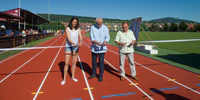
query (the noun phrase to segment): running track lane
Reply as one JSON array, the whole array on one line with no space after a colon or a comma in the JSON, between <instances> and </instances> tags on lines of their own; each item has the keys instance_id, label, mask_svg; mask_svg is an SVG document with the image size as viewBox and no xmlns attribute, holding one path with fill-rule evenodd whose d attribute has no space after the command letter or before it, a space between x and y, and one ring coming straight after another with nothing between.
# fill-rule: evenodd
<instances>
[{"instance_id":1,"label":"running track lane","mask_svg":"<svg viewBox=\"0 0 200 100\"><path fill-rule=\"evenodd\" d=\"M82 71L80 67L80 63L78 61L77 65L75 77L79 80L77 83L71 80L70 77L71 71L70 69L67 75L66 84L62 86L60 83L61 83L62 79L62 73L64 69L65 62L65 58L64 49L62 49L60 55L59 53L58 57L55 62L51 70L60 70L57 72L53 73L49 73L48 77L46 80L44 85L42 86L41 91L45 92L43 93L45 94L39 95L37 96L37 100L43 100L47 99L58 100L69 100L73 99L82 98L82 100L91 100L90 95L88 91L89 90L84 90L84 88L87 88L84 77ZM81 47L78 55L85 54L84 50L84 47ZM70 61L70 67L72 64L72 57ZM83 68L85 71L85 66L82 62ZM84 58L80 56L80 59L83 60L84 60ZM92 87L90 84L89 82L89 86ZM86 76L88 76L87 73ZM93 99L96 100L98 99ZM85 75L85 72L84 73Z\"/></svg>"},{"instance_id":2,"label":"running track lane","mask_svg":"<svg viewBox=\"0 0 200 100\"><path fill-rule=\"evenodd\" d=\"M98 82L98 80L97 78L89 80L90 84L96 88L93 91L94 97L98 100L103 99L102 96L108 96L114 94L123 94L131 92L135 92L136 93L131 95L125 96L119 96L110 98L110 100L129 100L134 98L135 99L141 99L142 95L143 96L145 95L134 86L129 86L130 82L129 82L125 80L123 82L120 80L120 76L118 72L113 68L105 61L105 69L104 73L103 82ZM87 49L88 50L84 51L89 53L87 57L88 58L84 60L85 66L83 67L88 67L87 69L90 71L91 71L91 67L92 65L91 60L92 62L91 56L91 52L89 48L85 45L83 46L87 48ZM108 57L109 55L106 52L105 58L109 58ZM148 100L150 99L147 97L142 99L146 100L144 99ZM130 80L134 83L135 83L138 81ZM90 73L92 72L88 72L88 78ZM84 54L80 55L83 57L84 57ZM99 73L99 70L97 70L97 73ZM111 59L113 59L112 57ZM108 59L104 59L106 60ZM115 62L116 64L116 61Z\"/></svg>"},{"instance_id":3,"label":"running track lane","mask_svg":"<svg viewBox=\"0 0 200 100\"><path fill-rule=\"evenodd\" d=\"M30 50L25 50L19 53L4 59L0 61L1 64L19 55L20 55L25 52L29 51ZM55 37L51 39L39 44L35 46L32 47L36 47L41 45L46 46L46 44L50 41L52 41L57 38Z\"/></svg>"},{"instance_id":4,"label":"running track lane","mask_svg":"<svg viewBox=\"0 0 200 100\"><path fill-rule=\"evenodd\" d=\"M165 96L168 94L168 98L172 95L175 95L173 96L178 98L184 97L182 98L187 97L191 98L195 100L195 99L199 99L199 95L198 94L193 92L194 91L189 91L185 88L173 82L168 82L167 79L160 76L152 72L141 67L138 67L137 65L137 74L140 79L139 84L144 83L145 88L144 88L148 93L152 94L150 90L150 88L157 88L155 89L170 87L179 86L179 88L178 89L171 91L169 91L170 93L167 93L167 90ZM198 75L181 69L168 65L167 64L163 65L161 64L159 67L159 74L160 73L162 73L166 71L169 72L177 72L173 75L178 76L177 73L178 72L184 72L186 73L179 73L181 74L180 76L183 74L186 76L187 75L189 75L190 78L187 79L191 81L190 82L186 81L181 81L182 84L187 85L192 88L195 87L196 87L197 92L199 88L197 85L199 82ZM118 66L118 55L117 55L112 52L108 51L107 55L110 55L105 57L111 57L106 60L113 63L110 63L117 67ZM145 59L146 57L136 54L135 55L136 61L137 63L139 59L140 62L144 62L149 61ZM114 51L114 52L118 52L118 48L114 46L109 45L109 49L115 50ZM161 63L161 62L150 59L151 65L154 64ZM126 72L130 72L128 63L126 60ZM174 78L179 82L179 79L183 79L183 77L173 77ZM169 67L172 69L165 70L167 69L162 70L163 67ZM172 73L169 73L165 76L171 75L172 75ZM158 66L157 65L155 69L158 68ZM171 70L175 70L176 71L171 71ZM89 43L91 42L86 41ZM166 74L165 72L164 76ZM155 92L154 94L156 95ZM197 81L198 79L198 83ZM175 91L177 90L177 92ZM144 58L141 58L142 57ZM194 85L191 85L192 84ZM143 89L143 86L142 87ZM176 93L173 93L174 92ZM171 94L172 93L174 94Z\"/></svg>"},{"instance_id":5,"label":"running track lane","mask_svg":"<svg viewBox=\"0 0 200 100\"><path fill-rule=\"evenodd\" d=\"M152 70L157 72L161 74L170 78L173 78L180 83L185 85L186 86L193 88L196 88L194 89L198 92L194 92L198 94L199 94L200 90L200 88L196 85L200 83L200 77L199 77L200 75L186 70L184 70L180 68L164 63L147 57L140 55L136 53L135 52L135 57L136 65L143 65L143 67L146 67L152 69ZM119 50L115 48L117 47L115 47L111 45L110 45L113 51L114 50L115 52ZM141 59L143 60L140 60Z\"/></svg>"},{"instance_id":6,"label":"running track lane","mask_svg":"<svg viewBox=\"0 0 200 100\"><path fill-rule=\"evenodd\" d=\"M0 91L1 89L0 95L0 99L3 100L27 100L32 99L34 95L30 94L33 92L37 92L35 90L37 89L40 84L40 83L42 80L54 58L56 53L57 53L58 49L47 49L39 55L33 59L28 63L22 67L22 68L12 75L6 80L0 84ZM58 42L57 40L53 40L56 41L52 46L60 46L64 39L64 37L60 37L62 38L58 38ZM26 56L18 56L14 58L16 58L21 59ZM23 53L23 54L30 55L29 51L27 52ZM13 66L16 65L14 64L16 63L11 60L8 61L12 61ZM34 50L29 50L31 51L33 51L37 52ZM52 40L49 44L53 42ZM55 72L57 71L52 71ZM36 51L38 52L40 51Z\"/></svg>"},{"instance_id":7,"label":"running track lane","mask_svg":"<svg viewBox=\"0 0 200 100\"><path fill-rule=\"evenodd\" d=\"M90 57L92 56L89 56L88 55L85 57L85 55L86 53L85 52L91 52L87 50L87 51L84 52L84 56L80 58L82 59L82 62L85 62L83 61L85 58L87 59L89 57L90 59L89 61L90 61L91 64L91 58ZM114 58L116 59L117 57L116 55L113 55L112 58L109 59L113 59ZM118 66L118 62L115 60L116 61L110 64L113 64L114 65L113 63L116 63L116 66ZM139 75L140 73L142 73L142 71L141 72L138 72L139 69L138 69L139 67L137 67L137 71ZM129 72L129 68L126 68L126 71ZM142 82L141 82L141 80L139 81L139 87ZM168 95L171 93L171 95L175 95L170 92L170 91L168 91L169 93ZM152 80L149 80L149 84L151 84L151 82ZM63 95L68 97L69 95L66 94ZM156 98L162 98L163 99L163 97L161 96L160 97L156 97ZM141 68L141 70L146 70L147 69ZM57 94L58 96L59 94L57 94L56 92L54 92L55 95ZM93 92L94 95L96 95L96 92ZM122 91L124 88L120 88ZM149 73L149 76L151 75L151 73ZM89 98L89 95L87 94L86 95L88 95L88 98ZM146 72L144 76L146 76ZM140 76L137 77L142 78ZM61 80L59 81L59 85ZM113 82L113 83L117 83L117 82ZM119 98L117 97L113 99ZM126 66L128 66L128 64L126 63L127 64ZM54 81L55 79L51 80ZM147 72L150 72L147 70ZM90 76L86 74L87 76ZM117 79L116 76L115 79ZM92 84L89 82L89 84ZM98 85L95 85L95 86L98 86ZM44 94L47 92L44 92ZM50 72L51 74L50 74L51 75L52 73ZM157 77L153 78L154 79ZM59 71L58 73L60 73ZM42 77L44 77L43 75ZM151 77L150 79L152 79ZM69 81L71 81L70 79ZM97 82L97 80L95 82ZM53 85L55 87L55 85ZM47 88L49 88L48 86ZM166 91L166 93L168 92ZM155 97L155 95L153 97ZM116 49L117 52L117 49ZM109 53L110 56L110 53ZM111 61L108 61L111 62ZM159 82L156 82L159 83ZM90 85L90 86L93 87ZM65 90L64 93L65 93ZM95 99L96 100L97 98ZM54 56L56 56L54 55ZM53 68L55 68L53 67ZM145 79L145 77L144 78ZM79 80L81 80L79 79ZM104 80L105 81L105 79ZM45 84L47 84L45 83ZM67 88L67 89L69 89ZM49 96L47 95L47 96ZM72 96L70 95L70 96ZM131 99L133 99L131 98ZM115 47L116 48L116 47ZM108 54L107 54L108 55ZM106 56L107 57L107 56ZM88 62L89 63L89 62ZM49 66L48 66L49 67ZM85 66L84 66L85 67ZM45 72L46 73L46 72ZM56 72L57 73L57 72ZM110 73L109 73L110 74ZM77 74L76 74L77 75ZM105 77L104 77L105 78ZM148 77L149 78L149 77ZM47 78L48 79L48 78ZM61 79L61 78L60 78ZM147 78L146 78L147 79ZM93 79L94 80L94 79ZM109 79L110 80L110 79ZM156 80L157 80L157 79ZM92 81L92 80L91 80ZM73 82L74 83L74 82ZM155 82L154 82L155 83ZM50 83L51 84L51 83ZM85 83L84 83L85 84ZM45 86L45 85L44 85ZM121 86L120 86L121 87ZM143 88L143 87L142 87ZM71 89L70 89L71 90ZM165 92L165 91L164 91ZM95 94L94 93L95 93ZM137 93L136 93L137 94ZM41 95L42 96L42 95ZM176 95L177 96L177 95ZM194 100L195 100L195 99Z\"/></svg>"},{"instance_id":8,"label":"running track lane","mask_svg":"<svg viewBox=\"0 0 200 100\"><path fill-rule=\"evenodd\" d=\"M32 52L30 51L27 52L27 54L23 54L23 52L21 56L20 57L22 58L16 58L12 60L9 61L11 62L2 63L4 64L0 65L1 66L3 67L0 67L2 72L1 76L0 77L1 81L0 79L0 83L1 83L15 72L25 65L26 64L28 63L37 56L45 50L45 49L41 50L32 50ZM47 46L50 46L54 43L58 41L60 38L57 38L57 39ZM13 60L14 62L15 60L14 64L15 63L13 66ZM29 56L30 55L32 56ZM10 67L11 66L13 67ZM5 68L6 67L8 68Z\"/></svg>"},{"instance_id":9,"label":"running track lane","mask_svg":"<svg viewBox=\"0 0 200 100\"><path fill-rule=\"evenodd\" d=\"M86 87L83 76L81 72L80 64L77 64L78 67L76 71L76 76L79 80L78 84L70 80L69 75L68 75L67 79L67 83L63 86L60 85L61 80L62 82L61 73L50 73L47 79L46 80L44 85L41 90L42 91L45 93L41 95L38 95L37 99L40 100L46 99L48 98L60 100L63 99L69 100L70 99L82 98L84 100L90 100L90 96L87 90L85 91L82 89ZM90 87L94 87L94 90L92 90L92 94L94 95L94 99L97 100L102 99L101 96L115 94L121 94L133 91L140 92L136 89L132 88L131 89L128 82L122 82L117 78L115 78L120 76L111 68L107 68L110 66L107 66L106 68L105 75L104 73L105 77L104 82L100 83L98 82L97 78L90 80L88 80L89 82ZM80 49L79 55L82 61L81 63L85 72L87 77L89 77L89 75L91 72L91 64L90 51L87 46L82 46ZM52 68L52 70L59 70L61 66L61 70L64 66L64 54L60 53L57 60L56 60L55 64ZM119 100L122 99L126 99L132 97L132 98L136 96L135 95L131 95L128 97L124 96L120 97L115 97L113 98ZM109 71L110 72L112 72L117 76L110 75ZM122 85L126 87L123 87L127 89L122 90L122 86L121 88ZM122 84L115 84L115 80L116 81Z\"/></svg>"}]
</instances>

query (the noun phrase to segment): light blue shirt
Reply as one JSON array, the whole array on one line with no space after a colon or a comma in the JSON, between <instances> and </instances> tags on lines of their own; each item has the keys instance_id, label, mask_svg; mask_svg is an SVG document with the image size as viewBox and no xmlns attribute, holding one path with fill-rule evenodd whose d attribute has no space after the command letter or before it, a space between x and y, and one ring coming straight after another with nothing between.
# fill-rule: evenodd
<instances>
[{"instance_id":1,"label":"light blue shirt","mask_svg":"<svg viewBox=\"0 0 200 100\"><path fill-rule=\"evenodd\" d=\"M102 24L101 28L100 26L99 28L96 24L92 26L90 30L90 37L91 41L95 41L94 40L98 42L101 42L103 45L104 41L109 42L110 38L109 32L107 26L106 26ZM102 46L104 45L100 46L92 42L91 48L90 48L93 53L103 53L107 52L107 46Z\"/></svg>"}]
</instances>

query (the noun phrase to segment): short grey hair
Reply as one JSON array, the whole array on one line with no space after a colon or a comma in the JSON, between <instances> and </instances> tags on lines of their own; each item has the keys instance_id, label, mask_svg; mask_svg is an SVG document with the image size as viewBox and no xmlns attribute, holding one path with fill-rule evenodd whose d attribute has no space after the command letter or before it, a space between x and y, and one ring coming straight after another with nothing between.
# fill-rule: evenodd
<instances>
[{"instance_id":1,"label":"short grey hair","mask_svg":"<svg viewBox=\"0 0 200 100\"><path fill-rule=\"evenodd\" d=\"M96 23L99 19L102 20L103 23L103 19L99 17L97 17L96 19Z\"/></svg>"}]
</instances>

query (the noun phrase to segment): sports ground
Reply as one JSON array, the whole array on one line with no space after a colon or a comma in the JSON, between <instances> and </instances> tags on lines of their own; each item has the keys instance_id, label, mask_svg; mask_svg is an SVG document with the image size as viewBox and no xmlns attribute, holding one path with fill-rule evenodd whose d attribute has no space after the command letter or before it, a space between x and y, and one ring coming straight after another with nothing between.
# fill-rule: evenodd
<instances>
[{"instance_id":1,"label":"sports ground","mask_svg":"<svg viewBox=\"0 0 200 100\"><path fill-rule=\"evenodd\" d=\"M111 33L111 41L108 47L108 51L105 57L105 69L104 78L103 82L98 82L98 79L96 78L89 80L87 79L91 73L92 62L91 57L91 52L89 47L91 43L88 37L84 37L84 42L80 49L75 77L80 81L76 83L70 80L71 71L68 72L67 81L63 87L60 83L62 80L63 69L65 64L64 48L50 48L29 50L25 50L19 53L9 57L1 60L0 69L0 100L28 100L30 99L45 100L100 100L104 99L111 100L133 100L131 99L140 100L147 99L154 100L199 100L200 98L200 83L199 66L195 67L178 62L171 61L180 65L175 66L171 63L167 63L162 60L157 59L155 57L153 58L137 51L134 54L138 80L140 81L136 81L130 78L130 70L128 62L125 63L125 68L127 76L124 81L120 81L119 66L119 61L118 48L112 44L115 35ZM186 47L177 50L175 45L173 49L165 48L167 44L156 44L160 50L164 50L158 55L164 54L163 55L171 52L175 54L182 52L185 50L184 54L189 54L194 53L199 55L198 45L199 41L191 42L194 46L191 46L192 49L188 51ZM65 46L65 36L56 36L48 40L37 45L36 47L51 46ZM197 69L195 73L182 68L182 64L193 69ZM158 37L150 35L157 34L158 33L148 33L153 39ZM199 39L200 35L198 35L193 37ZM182 43L176 43L179 45ZM157 57L161 59L163 57ZM200 63L196 63L197 65ZM192 58L195 59L199 58ZM164 59L167 60L171 59Z\"/></svg>"}]
</instances>

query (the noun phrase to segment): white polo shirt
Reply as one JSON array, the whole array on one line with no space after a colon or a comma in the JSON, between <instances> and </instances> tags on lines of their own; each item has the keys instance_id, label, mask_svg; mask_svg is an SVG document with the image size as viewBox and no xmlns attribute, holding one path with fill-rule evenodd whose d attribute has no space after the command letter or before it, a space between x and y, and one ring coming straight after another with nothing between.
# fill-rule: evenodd
<instances>
[{"instance_id":1,"label":"white polo shirt","mask_svg":"<svg viewBox=\"0 0 200 100\"><path fill-rule=\"evenodd\" d=\"M130 53L134 52L133 45L130 45L130 43L134 40L136 40L134 35L132 31L130 30L129 30L125 33L121 31L118 31L117 35L116 36L115 41L123 43L127 43L126 44L125 46L119 46L120 52L125 53Z\"/></svg>"}]
</instances>

